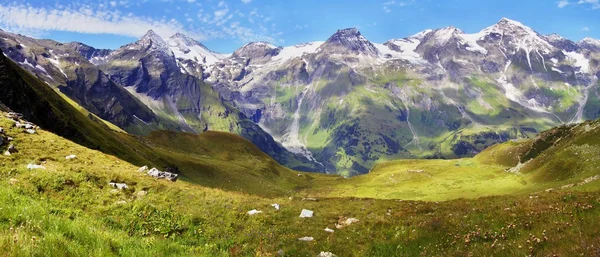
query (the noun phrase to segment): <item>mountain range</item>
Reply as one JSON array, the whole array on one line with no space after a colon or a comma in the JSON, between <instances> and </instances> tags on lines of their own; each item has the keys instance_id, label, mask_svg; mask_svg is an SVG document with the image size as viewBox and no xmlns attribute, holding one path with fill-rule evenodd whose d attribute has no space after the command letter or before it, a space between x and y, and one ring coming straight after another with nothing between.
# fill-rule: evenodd
<instances>
[{"instance_id":1,"label":"mountain range","mask_svg":"<svg viewBox=\"0 0 600 257\"><path fill-rule=\"evenodd\" d=\"M381 44L370 42L356 29L340 29L324 42L313 42L281 48L265 42L250 42L231 54L215 53L193 39L181 34L165 39L150 31L139 40L115 50L98 49L76 42L64 44L0 31L0 49L10 58L83 108L133 134L144 135L159 129L197 133L208 130L232 132L247 138L279 162L293 169L353 175L368 172L376 162L401 158L454 158L474 155L492 144L519 138L531 137L551 127L600 117L600 99L598 91L600 72L600 41L588 38L575 42L555 34L543 35L516 21L505 19L472 35L453 27L424 31L409 37L390 40Z\"/></svg>"}]
</instances>

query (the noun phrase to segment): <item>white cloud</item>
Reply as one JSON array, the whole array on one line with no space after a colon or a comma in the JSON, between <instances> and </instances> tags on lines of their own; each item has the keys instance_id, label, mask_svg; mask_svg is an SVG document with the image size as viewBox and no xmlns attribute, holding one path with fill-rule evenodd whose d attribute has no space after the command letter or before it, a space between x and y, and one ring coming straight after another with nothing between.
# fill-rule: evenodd
<instances>
[{"instance_id":1,"label":"white cloud","mask_svg":"<svg viewBox=\"0 0 600 257\"><path fill-rule=\"evenodd\" d=\"M591 31L590 30L590 28L588 27L584 27L580 30L587 32Z\"/></svg>"},{"instance_id":2,"label":"white cloud","mask_svg":"<svg viewBox=\"0 0 600 257\"><path fill-rule=\"evenodd\" d=\"M228 9L221 9L223 10L218 10L214 12L215 19L219 20L223 17L228 13Z\"/></svg>"},{"instance_id":3,"label":"white cloud","mask_svg":"<svg viewBox=\"0 0 600 257\"><path fill-rule=\"evenodd\" d=\"M402 7L410 5L410 4L414 3L414 0L397 1L395 0L389 0L383 3L383 11L387 13L392 12L392 7Z\"/></svg>"},{"instance_id":4,"label":"white cloud","mask_svg":"<svg viewBox=\"0 0 600 257\"><path fill-rule=\"evenodd\" d=\"M241 42L261 41L276 42L280 41L280 35L270 17L260 14L256 9L243 16L239 10L231 9L225 1L216 2L212 9L198 9L198 13L194 16L182 12L177 19L166 16L162 18L146 17L137 16L130 13L122 13L116 8L112 8L110 2L104 2L103 6L98 5L83 5L67 7L40 7L22 4L0 5L0 28L12 32L37 37L42 37L52 31L62 31L91 34L111 34L139 38L151 29L164 38L169 37L176 33L183 33L200 41L216 39L229 39ZM250 24L244 21L251 18L255 20L255 24ZM124 1L115 0L117 7Z\"/></svg>"},{"instance_id":5,"label":"white cloud","mask_svg":"<svg viewBox=\"0 0 600 257\"><path fill-rule=\"evenodd\" d=\"M246 4L251 2L253 0L241 0L242 2L242 3Z\"/></svg>"},{"instance_id":6,"label":"white cloud","mask_svg":"<svg viewBox=\"0 0 600 257\"><path fill-rule=\"evenodd\" d=\"M600 0L579 0L578 3L579 4L587 4L591 5L592 9L600 9Z\"/></svg>"},{"instance_id":7,"label":"white cloud","mask_svg":"<svg viewBox=\"0 0 600 257\"><path fill-rule=\"evenodd\" d=\"M127 15L122 15L118 12L95 10L92 8L82 8L78 10L66 9L55 9L37 8L29 6L13 4L14 5L0 6L0 26L12 32L22 33L26 33L49 31L64 31L93 34L110 34L137 37L143 36L147 31L151 29L161 36L166 37L170 36L178 32L184 33L197 39L202 40L206 38L203 34L192 31L188 31L177 21L173 19L169 20L156 20L144 17L138 17L131 14Z\"/></svg>"},{"instance_id":8,"label":"white cloud","mask_svg":"<svg viewBox=\"0 0 600 257\"><path fill-rule=\"evenodd\" d=\"M569 5L569 2L565 0L560 1L558 3L558 7L561 8L565 7L565 6Z\"/></svg>"}]
</instances>

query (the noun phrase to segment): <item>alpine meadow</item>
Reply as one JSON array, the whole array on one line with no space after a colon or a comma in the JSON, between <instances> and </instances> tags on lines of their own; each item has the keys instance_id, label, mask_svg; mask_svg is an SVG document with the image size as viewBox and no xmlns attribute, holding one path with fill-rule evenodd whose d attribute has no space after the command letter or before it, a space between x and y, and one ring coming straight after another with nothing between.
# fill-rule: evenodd
<instances>
[{"instance_id":1,"label":"alpine meadow","mask_svg":"<svg viewBox=\"0 0 600 257\"><path fill-rule=\"evenodd\" d=\"M487 1L462 0L445 2L413 0L357 1L194 0L182 1L32 1L0 3L0 256L561 256L600 256L600 39L600 3L596 1Z\"/></svg>"}]
</instances>

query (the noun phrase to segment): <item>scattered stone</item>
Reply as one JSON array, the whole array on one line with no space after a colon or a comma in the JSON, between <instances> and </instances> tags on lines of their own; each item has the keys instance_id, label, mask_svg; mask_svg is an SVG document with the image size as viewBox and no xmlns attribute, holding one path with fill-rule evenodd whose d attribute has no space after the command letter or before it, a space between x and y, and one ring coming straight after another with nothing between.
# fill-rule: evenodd
<instances>
[{"instance_id":1,"label":"scattered stone","mask_svg":"<svg viewBox=\"0 0 600 257\"><path fill-rule=\"evenodd\" d=\"M301 213L299 217L302 218L309 218L313 217L313 214L314 212L310 210L304 209L301 212Z\"/></svg>"},{"instance_id":2,"label":"scattered stone","mask_svg":"<svg viewBox=\"0 0 600 257\"><path fill-rule=\"evenodd\" d=\"M76 157L77 156L72 154L67 156L64 158L67 160L75 159Z\"/></svg>"},{"instance_id":3,"label":"scattered stone","mask_svg":"<svg viewBox=\"0 0 600 257\"><path fill-rule=\"evenodd\" d=\"M127 201L122 200L117 202L116 203L116 204L121 205L127 204Z\"/></svg>"},{"instance_id":4,"label":"scattered stone","mask_svg":"<svg viewBox=\"0 0 600 257\"><path fill-rule=\"evenodd\" d=\"M12 154L8 151L5 151L4 154L5 156L9 156Z\"/></svg>"},{"instance_id":5,"label":"scattered stone","mask_svg":"<svg viewBox=\"0 0 600 257\"><path fill-rule=\"evenodd\" d=\"M10 185L14 185L19 181L16 179L12 178L10 180L9 178L9 183Z\"/></svg>"},{"instance_id":6,"label":"scattered stone","mask_svg":"<svg viewBox=\"0 0 600 257\"><path fill-rule=\"evenodd\" d=\"M7 139L6 140L10 142L11 141L13 141L13 138L11 137L7 137Z\"/></svg>"},{"instance_id":7,"label":"scattered stone","mask_svg":"<svg viewBox=\"0 0 600 257\"><path fill-rule=\"evenodd\" d=\"M25 128L26 123L25 125L25 123L21 123L18 121L16 121L14 125L16 128Z\"/></svg>"},{"instance_id":8,"label":"scattered stone","mask_svg":"<svg viewBox=\"0 0 600 257\"><path fill-rule=\"evenodd\" d=\"M5 132L3 128L1 126L0 128L0 135L3 135Z\"/></svg>"},{"instance_id":9,"label":"scattered stone","mask_svg":"<svg viewBox=\"0 0 600 257\"><path fill-rule=\"evenodd\" d=\"M138 172L146 172L148 170L148 166L142 166L144 167L140 167L138 170Z\"/></svg>"},{"instance_id":10,"label":"scattered stone","mask_svg":"<svg viewBox=\"0 0 600 257\"><path fill-rule=\"evenodd\" d=\"M284 250L282 249L281 249L277 251L276 256L284 256L285 254Z\"/></svg>"},{"instance_id":11,"label":"scattered stone","mask_svg":"<svg viewBox=\"0 0 600 257\"><path fill-rule=\"evenodd\" d=\"M336 257L336 255L330 252L323 252L323 251L316 257Z\"/></svg>"},{"instance_id":12,"label":"scattered stone","mask_svg":"<svg viewBox=\"0 0 600 257\"><path fill-rule=\"evenodd\" d=\"M347 219L342 221L337 224L336 223L336 228L339 229L341 229L354 223L359 222L359 220L355 218L347 218Z\"/></svg>"},{"instance_id":13,"label":"scattered stone","mask_svg":"<svg viewBox=\"0 0 600 257\"><path fill-rule=\"evenodd\" d=\"M549 193L554 191L554 188L548 188L550 189L547 189L544 191Z\"/></svg>"},{"instance_id":14,"label":"scattered stone","mask_svg":"<svg viewBox=\"0 0 600 257\"><path fill-rule=\"evenodd\" d=\"M271 204L271 206L275 208L276 210L280 210L280 205L276 203L275 204Z\"/></svg>"},{"instance_id":15,"label":"scattered stone","mask_svg":"<svg viewBox=\"0 0 600 257\"><path fill-rule=\"evenodd\" d=\"M570 188L574 186L574 184L569 184L561 186L561 189L566 189Z\"/></svg>"},{"instance_id":16,"label":"scattered stone","mask_svg":"<svg viewBox=\"0 0 600 257\"><path fill-rule=\"evenodd\" d=\"M126 189L128 188L127 184L123 183L110 182L109 185L117 189L121 190Z\"/></svg>"},{"instance_id":17,"label":"scattered stone","mask_svg":"<svg viewBox=\"0 0 600 257\"><path fill-rule=\"evenodd\" d=\"M298 240L307 242L312 241L315 239L312 237L300 237L302 238L298 238Z\"/></svg>"},{"instance_id":18,"label":"scattered stone","mask_svg":"<svg viewBox=\"0 0 600 257\"><path fill-rule=\"evenodd\" d=\"M23 115L19 113L14 112L10 112L6 114L6 117L10 119L17 120L23 118Z\"/></svg>"},{"instance_id":19,"label":"scattered stone","mask_svg":"<svg viewBox=\"0 0 600 257\"><path fill-rule=\"evenodd\" d=\"M298 177L302 177L302 174L297 174Z\"/></svg>"},{"instance_id":20,"label":"scattered stone","mask_svg":"<svg viewBox=\"0 0 600 257\"><path fill-rule=\"evenodd\" d=\"M44 166L40 165L32 164L28 164L27 167L28 170L39 169L47 169Z\"/></svg>"},{"instance_id":21,"label":"scattered stone","mask_svg":"<svg viewBox=\"0 0 600 257\"><path fill-rule=\"evenodd\" d=\"M143 197L147 195L148 193L147 191L143 190L138 192L137 191L137 196L139 197Z\"/></svg>"},{"instance_id":22,"label":"scattered stone","mask_svg":"<svg viewBox=\"0 0 600 257\"><path fill-rule=\"evenodd\" d=\"M19 152L17 148L12 144L11 143L7 149L7 152L11 154L16 153L18 153Z\"/></svg>"},{"instance_id":23,"label":"scattered stone","mask_svg":"<svg viewBox=\"0 0 600 257\"><path fill-rule=\"evenodd\" d=\"M415 173L422 173L425 171L423 170L408 170L408 172Z\"/></svg>"},{"instance_id":24,"label":"scattered stone","mask_svg":"<svg viewBox=\"0 0 600 257\"><path fill-rule=\"evenodd\" d=\"M24 126L25 129L34 129L35 127L34 125L29 123L25 123Z\"/></svg>"},{"instance_id":25,"label":"scattered stone","mask_svg":"<svg viewBox=\"0 0 600 257\"><path fill-rule=\"evenodd\" d=\"M330 233L334 233L334 230L327 227L327 228L324 229L324 231Z\"/></svg>"},{"instance_id":26,"label":"scattered stone","mask_svg":"<svg viewBox=\"0 0 600 257\"><path fill-rule=\"evenodd\" d=\"M262 213L262 211L259 211L255 209L252 210L247 212L248 215L253 215Z\"/></svg>"},{"instance_id":27,"label":"scattered stone","mask_svg":"<svg viewBox=\"0 0 600 257\"><path fill-rule=\"evenodd\" d=\"M29 134L34 134L37 132L33 129L26 129L25 132Z\"/></svg>"},{"instance_id":28,"label":"scattered stone","mask_svg":"<svg viewBox=\"0 0 600 257\"><path fill-rule=\"evenodd\" d=\"M317 199L315 198L302 198L302 201L317 201Z\"/></svg>"},{"instance_id":29,"label":"scattered stone","mask_svg":"<svg viewBox=\"0 0 600 257\"><path fill-rule=\"evenodd\" d=\"M592 177L589 177L583 180L582 182L578 183L579 186L584 185L586 184L600 179L600 175L596 175Z\"/></svg>"},{"instance_id":30,"label":"scattered stone","mask_svg":"<svg viewBox=\"0 0 600 257\"><path fill-rule=\"evenodd\" d=\"M151 168L147 173L148 175L157 179L166 179L170 181L174 182L177 180L178 176L178 174L176 174L168 172L162 172L155 168Z\"/></svg>"}]
</instances>

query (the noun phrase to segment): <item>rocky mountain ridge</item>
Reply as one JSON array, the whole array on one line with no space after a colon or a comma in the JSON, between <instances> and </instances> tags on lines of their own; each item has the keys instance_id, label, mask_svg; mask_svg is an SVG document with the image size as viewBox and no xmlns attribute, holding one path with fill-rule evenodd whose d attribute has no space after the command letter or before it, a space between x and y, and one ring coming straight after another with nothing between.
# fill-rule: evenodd
<instances>
[{"instance_id":1,"label":"rocky mountain ridge","mask_svg":"<svg viewBox=\"0 0 600 257\"><path fill-rule=\"evenodd\" d=\"M259 126L251 131L265 131L288 150L324 165L327 171L349 175L368 172L369 168L379 160L420 157L447 158L473 155L492 144L516 138L528 137L558 124L598 118L600 111L600 101L598 97L599 41L589 38L574 42L554 34L545 36L519 22L504 18L499 22L476 33L468 34L454 27L423 31L409 37L389 40L381 44L371 42L356 29L340 29L324 42L313 42L287 47L278 47L265 42L254 42L245 45L231 54L220 54L211 51L200 43L180 33L164 40L151 31L138 41L111 51L83 47L74 43L68 44L107 74L110 79L121 85L159 117L176 125L172 129L194 132L211 129L242 133L252 124L241 126L231 116L244 116Z\"/></svg>"}]
</instances>

